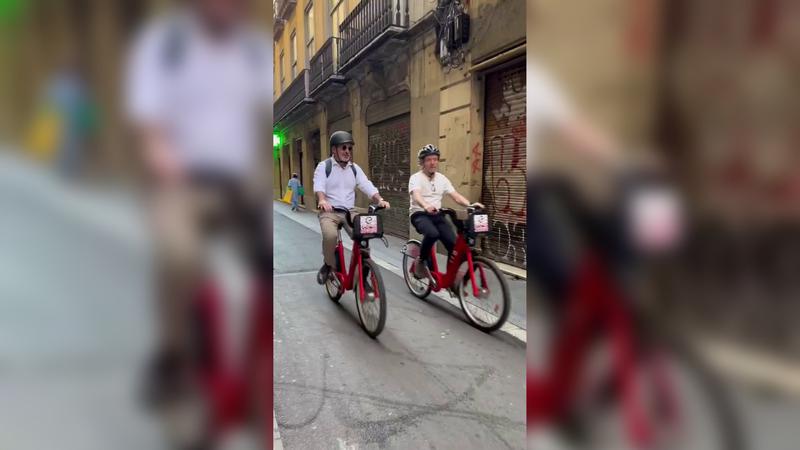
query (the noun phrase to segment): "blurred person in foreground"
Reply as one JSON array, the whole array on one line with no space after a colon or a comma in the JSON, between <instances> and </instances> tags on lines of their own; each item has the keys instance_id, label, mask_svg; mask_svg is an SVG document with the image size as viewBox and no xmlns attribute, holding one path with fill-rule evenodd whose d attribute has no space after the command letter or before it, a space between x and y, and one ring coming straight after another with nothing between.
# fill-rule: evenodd
<instances>
[{"instance_id":1,"label":"blurred person in foreground","mask_svg":"<svg viewBox=\"0 0 800 450\"><path fill-rule=\"evenodd\" d=\"M565 250L554 237L559 235L548 215L545 198L545 185L553 176L542 161L540 146L545 136L554 138L563 149L571 153L570 159L588 164L598 171L610 174L621 164L621 156L614 141L605 133L576 111L555 78L536 60L529 59L527 65L527 112L528 116L527 139L531 156L528 160L529 185L527 203L527 238L528 272L536 281L541 289L546 301L557 309L565 300L566 290L570 276L570 269Z\"/></svg>"},{"instance_id":2,"label":"blurred person in foreground","mask_svg":"<svg viewBox=\"0 0 800 450\"><path fill-rule=\"evenodd\" d=\"M624 157L613 140L574 109L557 83L537 62L529 59L527 65L528 141L533 147L533 157L529 159L529 176L527 228L528 232L528 273L542 298L551 328L548 332L558 348L545 345L545 350L554 350L543 367L533 367L534 354L529 352L528 391L529 449L573 448L566 443L591 436L577 411L555 412L547 406L549 402L561 409L559 386L553 377L566 351L565 342L575 343L576 317L587 317L588 311L578 309L586 291L586 280L575 277L586 254L582 251L572 252L574 245L561 228L575 226L591 228L589 242L581 243L592 252L599 245L613 277L620 276L610 284L625 290L640 256L667 254L680 239L681 232L679 204L665 184L667 171L659 157L652 153ZM555 174L541 159L537 149L546 133L555 139L575 162L581 161L603 180L604 185L593 190L609 191L599 195L570 187L575 181L564 175ZM568 221L553 212L551 200L566 201L562 207L592 210L570 211L581 216L578 224L567 214ZM528 291L528 314L540 311L532 305L533 295ZM579 388L570 387L567 396L576 395ZM580 345L570 346L579 358ZM571 204L573 195L578 196L576 205ZM590 312L600 318L605 312ZM601 296L605 288L595 286ZM549 429L546 425L556 425L556 429ZM557 380L571 377L566 374ZM557 423L547 423L556 418Z\"/></svg>"},{"instance_id":3,"label":"blurred person in foreground","mask_svg":"<svg viewBox=\"0 0 800 450\"><path fill-rule=\"evenodd\" d=\"M611 139L576 112L554 77L534 59L529 58L526 66L527 86L527 141L529 146L527 208L527 271L544 302L545 310L554 326L549 330L550 337L557 335L561 316L568 300L567 293L573 270L559 228L560 224L553 220L552 213L548 208L547 187L553 176L541 159L541 146L545 138L554 138L561 147L572 154L570 159L587 161L598 170L608 171L617 163L619 156ZM550 450L571 448L557 428L542 427L537 422L535 430L529 422L528 448L535 450ZM534 376L548 370L548 366L532 367L529 348L528 365L528 421L532 420L531 415L532 389L530 385ZM540 310L533 306L532 284L529 284L527 298L529 316ZM535 323L529 318L528 323Z\"/></svg>"},{"instance_id":4,"label":"blurred person in foreground","mask_svg":"<svg viewBox=\"0 0 800 450\"><path fill-rule=\"evenodd\" d=\"M265 301L270 273L267 234L263 227L265 199L259 192L257 154L262 142L262 128L270 103L269 40L247 21L250 1L245 0L187 0L174 10L148 24L137 36L129 55L126 90L127 111L136 130L145 167L150 178L148 183L149 213L157 247L157 299L159 326L158 347L148 371L146 399L151 407L166 406L183 398L191 373L191 302L202 291L205 272L204 245L211 231L218 231L220 225L236 232L253 278L259 300Z\"/></svg>"}]
</instances>

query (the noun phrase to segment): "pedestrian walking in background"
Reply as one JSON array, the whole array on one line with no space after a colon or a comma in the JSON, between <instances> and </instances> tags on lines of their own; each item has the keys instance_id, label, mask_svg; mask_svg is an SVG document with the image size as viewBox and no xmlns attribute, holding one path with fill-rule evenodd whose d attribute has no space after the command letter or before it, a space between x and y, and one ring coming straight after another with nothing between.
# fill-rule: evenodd
<instances>
[{"instance_id":1,"label":"pedestrian walking in background","mask_svg":"<svg viewBox=\"0 0 800 450\"><path fill-rule=\"evenodd\" d=\"M291 197L291 201L292 211L297 211L299 208L299 200L301 195L302 185L296 173L293 173L291 178L288 183L287 188L291 190L292 194Z\"/></svg>"}]
</instances>

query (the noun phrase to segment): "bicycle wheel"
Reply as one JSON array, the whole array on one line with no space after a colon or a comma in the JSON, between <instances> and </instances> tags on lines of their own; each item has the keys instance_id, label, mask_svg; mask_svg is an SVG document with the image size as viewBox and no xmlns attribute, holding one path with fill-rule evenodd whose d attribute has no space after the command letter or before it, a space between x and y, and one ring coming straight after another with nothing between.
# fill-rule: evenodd
<instances>
[{"instance_id":1,"label":"bicycle wheel","mask_svg":"<svg viewBox=\"0 0 800 450\"><path fill-rule=\"evenodd\" d=\"M645 448L664 450L694 449L699 450L743 450L748 448L745 433L727 389L719 377L691 347L674 336L660 336L656 338L647 338L636 364L637 368L634 382L640 399L638 403L641 416L645 418L649 431L649 437ZM621 396L613 380L607 379L603 385L602 394L583 404L583 410L578 413L581 433L579 444L595 449L642 449L642 444L635 443L625 421Z\"/></svg>"},{"instance_id":2,"label":"bicycle wheel","mask_svg":"<svg viewBox=\"0 0 800 450\"><path fill-rule=\"evenodd\" d=\"M369 274L364 281L365 291L369 293L365 297L360 288L360 283L355 282L355 291L356 305L359 317L362 327L370 337L375 338L381 333L384 327L386 319L386 300L384 286L381 274L376 263L368 258L362 261L365 270L369 269Z\"/></svg>"},{"instance_id":3,"label":"bicycle wheel","mask_svg":"<svg viewBox=\"0 0 800 450\"><path fill-rule=\"evenodd\" d=\"M344 289L338 277L337 273L333 273L328 279L325 283L325 288L326 292L329 297L333 302L338 303L344 292Z\"/></svg>"},{"instance_id":4,"label":"bicycle wheel","mask_svg":"<svg viewBox=\"0 0 800 450\"><path fill-rule=\"evenodd\" d=\"M409 240L405 245L403 253L403 273L405 282L412 294L421 299L425 299L430 293L432 289L429 279L420 280L413 275L413 265L420 254L421 244L418 240Z\"/></svg>"},{"instance_id":5,"label":"bicycle wheel","mask_svg":"<svg viewBox=\"0 0 800 450\"><path fill-rule=\"evenodd\" d=\"M465 274L461 282L456 285L456 293L466 317L471 324L485 332L491 332L500 328L507 320L510 310L510 295L507 283L502 273L493 261L481 256L473 256L473 265L479 292L478 297L474 296L471 279L468 268L468 262L464 262L459 270Z\"/></svg>"}]
</instances>

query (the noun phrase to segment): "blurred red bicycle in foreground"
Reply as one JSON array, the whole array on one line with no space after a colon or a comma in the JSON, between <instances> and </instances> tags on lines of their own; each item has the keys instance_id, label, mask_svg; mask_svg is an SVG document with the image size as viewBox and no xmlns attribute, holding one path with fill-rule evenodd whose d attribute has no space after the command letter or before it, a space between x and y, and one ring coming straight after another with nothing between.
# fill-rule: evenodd
<instances>
[{"instance_id":1,"label":"blurred red bicycle in foreground","mask_svg":"<svg viewBox=\"0 0 800 450\"><path fill-rule=\"evenodd\" d=\"M169 448L183 450L209 450L218 448L230 439L247 443L245 448L265 448L272 438L269 432L272 427L272 286L267 280L252 280L246 296L233 295L243 301L238 311L225 287L223 276L207 276L204 285L199 287L192 306L192 339L193 354L188 378L181 389L180 400L158 409L157 413Z\"/></svg>"},{"instance_id":2,"label":"blurred red bicycle in foreground","mask_svg":"<svg viewBox=\"0 0 800 450\"><path fill-rule=\"evenodd\" d=\"M535 192L529 192L529 208L559 212L551 216L564 218L576 232L582 249L573 260L564 292L566 302L556 306L553 320L556 324L543 372L537 373L529 366L527 375L527 414L529 438L535 443L542 428L556 426L568 448L607 449L646 449L745 450L744 434L737 414L721 380L687 342L648 315L638 303L627 272L632 262L645 254L664 254L678 243L681 230L677 205L667 186L651 178L640 177L624 181L614 208L600 210L589 206L565 180L549 178L536 181ZM530 200L543 203L532 206Z\"/></svg>"}]
</instances>

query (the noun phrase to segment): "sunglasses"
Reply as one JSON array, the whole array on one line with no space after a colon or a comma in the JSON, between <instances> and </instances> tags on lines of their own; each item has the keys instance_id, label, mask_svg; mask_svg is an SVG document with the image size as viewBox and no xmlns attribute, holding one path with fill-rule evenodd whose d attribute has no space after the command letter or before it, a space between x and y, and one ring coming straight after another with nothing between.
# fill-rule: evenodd
<instances>
[{"instance_id":1,"label":"sunglasses","mask_svg":"<svg viewBox=\"0 0 800 450\"><path fill-rule=\"evenodd\" d=\"M350 145L344 145L340 147L340 150L345 150L352 151L354 148L354 146Z\"/></svg>"}]
</instances>

